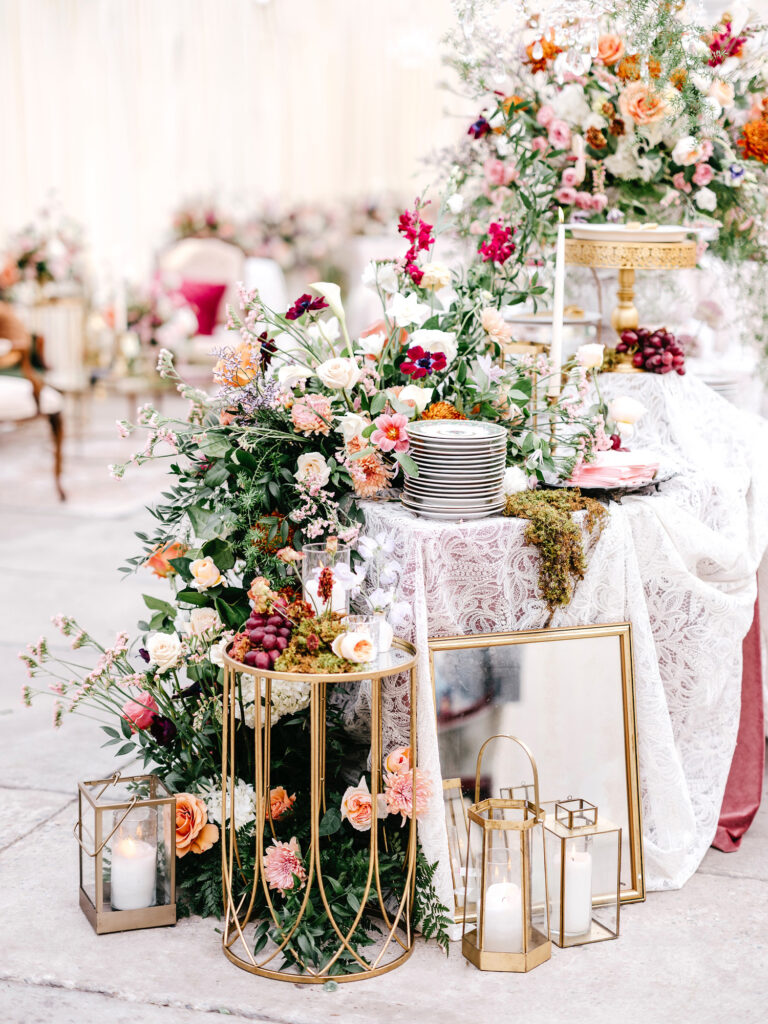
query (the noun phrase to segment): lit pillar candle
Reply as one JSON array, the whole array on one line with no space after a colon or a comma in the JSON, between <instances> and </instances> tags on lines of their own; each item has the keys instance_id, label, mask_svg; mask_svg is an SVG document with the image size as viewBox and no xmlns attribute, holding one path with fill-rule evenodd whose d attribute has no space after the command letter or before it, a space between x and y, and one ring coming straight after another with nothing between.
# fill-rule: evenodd
<instances>
[{"instance_id":1,"label":"lit pillar candle","mask_svg":"<svg viewBox=\"0 0 768 1024\"><path fill-rule=\"evenodd\" d=\"M132 910L150 907L155 904L156 876L156 848L141 839L125 838L119 840L113 847L111 871L111 904L114 910Z\"/></svg>"},{"instance_id":2,"label":"lit pillar candle","mask_svg":"<svg viewBox=\"0 0 768 1024\"><path fill-rule=\"evenodd\" d=\"M522 897L520 887L514 883L494 883L486 890L484 904L484 926L483 949L491 952L522 952Z\"/></svg>"},{"instance_id":3,"label":"lit pillar candle","mask_svg":"<svg viewBox=\"0 0 768 1024\"><path fill-rule=\"evenodd\" d=\"M567 852L565 860L565 900L563 922L563 931L568 936L582 935L590 930L592 915L592 857L589 852L575 850Z\"/></svg>"},{"instance_id":4,"label":"lit pillar candle","mask_svg":"<svg viewBox=\"0 0 768 1024\"><path fill-rule=\"evenodd\" d=\"M559 218L557 236L553 312L550 353L551 373L548 389L548 395L553 398L557 398L560 393L560 375L562 363L562 346L564 307L565 249L565 231L563 211L560 207L558 211Z\"/></svg>"}]
</instances>

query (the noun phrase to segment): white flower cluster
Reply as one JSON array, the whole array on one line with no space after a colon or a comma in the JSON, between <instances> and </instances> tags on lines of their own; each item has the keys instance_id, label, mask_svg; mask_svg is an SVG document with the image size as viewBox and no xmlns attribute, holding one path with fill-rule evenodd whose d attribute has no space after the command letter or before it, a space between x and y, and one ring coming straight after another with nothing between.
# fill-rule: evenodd
<instances>
[{"instance_id":1,"label":"white flower cluster","mask_svg":"<svg viewBox=\"0 0 768 1024\"><path fill-rule=\"evenodd\" d=\"M300 682L273 681L271 688L271 726L281 718L304 709L309 705L311 697L311 684ZM243 720L248 728L255 728L256 681L253 677L241 675L239 686L239 698L236 708L236 717L241 718L241 703ZM262 682L260 696L263 701L265 687Z\"/></svg>"},{"instance_id":2,"label":"white flower cluster","mask_svg":"<svg viewBox=\"0 0 768 1024\"><path fill-rule=\"evenodd\" d=\"M254 788L243 780L238 780L234 792L234 822L236 832L256 819L256 794ZM222 797L220 783L206 779L199 784L197 789L198 795L205 801L209 821L222 825ZM231 817L229 787L227 793L227 818Z\"/></svg>"}]
</instances>

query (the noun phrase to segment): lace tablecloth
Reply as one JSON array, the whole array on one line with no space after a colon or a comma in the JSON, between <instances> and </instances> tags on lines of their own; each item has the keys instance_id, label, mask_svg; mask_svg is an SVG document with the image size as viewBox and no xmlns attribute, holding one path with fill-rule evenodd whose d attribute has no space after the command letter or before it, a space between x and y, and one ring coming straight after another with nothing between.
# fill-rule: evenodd
<instances>
[{"instance_id":1,"label":"lace tablecloth","mask_svg":"<svg viewBox=\"0 0 768 1024\"><path fill-rule=\"evenodd\" d=\"M630 393L648 408L632 446L658 450L665 466L674 465L679 473L654 496L632 496L611 505L609 522L588 556L588 570L569 607L555 611L551 627L630 621L633 628L646 883L650 890L680 887L694 873L714 836L739 725L743 639L750 628L756 596L756 574L768 546L768 422L736 409L701 382L690 377L610 374L600 380L605 398ZM437 737L427 649L428 637L541 628L548 618L547 606L537 593L538 555L523 539L525 522L500 517L461 523L437 523L415 517L397 503L366 502L366 533L391 535L404 570L399 598L411 601L414 613L411 636L421 651L418 717L419 764L440 779ZM427 859L441 861L436 881L442 898L450 907L452 898L441 788L435 785L431 805L420 821L420 837ZM390 693L389 720L394 739L408 717L402 694Z\"/></svg>"}]
</instances>

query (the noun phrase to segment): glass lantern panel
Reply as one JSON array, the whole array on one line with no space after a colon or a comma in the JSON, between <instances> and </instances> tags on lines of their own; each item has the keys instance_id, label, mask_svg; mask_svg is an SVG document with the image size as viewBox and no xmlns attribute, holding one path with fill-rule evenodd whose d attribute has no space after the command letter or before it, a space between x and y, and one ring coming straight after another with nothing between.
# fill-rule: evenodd
<instances>
[{"instance_id":1,"label":"glass lantern panel","mask_svg":"<svg viewBox=\"0 0 768 1024\"><path fill-rule=\"evenodd\" d=\"M112 810L110 828L118 827L108 845L110 853L109 864L105 864L105 903L109 892L108 901L113 910L132 910L145 909L157 904L158 858L158 809L139 805L126 814L124 809Z\"/></svg>"},{"instance_id":2,"label":"glass lantern panel","mask_svg":"<svg viewBox=\"0 0 768 1024\"><path fill-rule=\"evenodd\" d=\"M551 932L561 946L576 945L614 937L617 933L619 900L619 882L618 878L620 841L620 830L588 834L564 836L545 831L547 862L552 900Z\"/></svg>"},{"instance_id":3,"label":"glass lantern panel","mask_svg":"<svg viewBox=\"0 0 768 1024\"><path fill-rule=\"evenodd\" d=\"M544 830L542 824L538 824L525 833L530 867L529 878L529 902L530 910L529 919L528 950L533 949L549 939L550 917L549 897L545 867Z\"/></svg>"}]
</instances>

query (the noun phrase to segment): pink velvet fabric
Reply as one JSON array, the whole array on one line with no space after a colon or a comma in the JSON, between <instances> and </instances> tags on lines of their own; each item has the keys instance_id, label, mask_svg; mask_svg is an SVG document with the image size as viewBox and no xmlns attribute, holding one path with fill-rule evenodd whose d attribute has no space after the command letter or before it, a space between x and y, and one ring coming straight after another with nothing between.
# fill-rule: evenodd
<instances>
[{"instance_id":1,"label":"pink velvet fabric","mask_svg":"<svg viewBox=\"0 0 768 1024\"><path fill-rule=\"evenodd\" d=\"M722 852L733 852L737 850L744 835L750 827L760 805L763 783L765 748L761 653L758 603L756 601L753 623L743 643L742 699L740 721L736 747L725 791L716 835L712 845Z\"/></svg>"},{"instance_id":2,"label":"pink velvet fabric","mask_svg":"<svg viewBox=\"0 0 768 1024\"><path fill-rule=\"evenodd\" d=\"M227 288L226 284L206 282L184 279L179 290L195 312L198 320L198 334L203 335L212 335L217 322L219 309L224 294Z\"/></svg>"}]
</instances>

